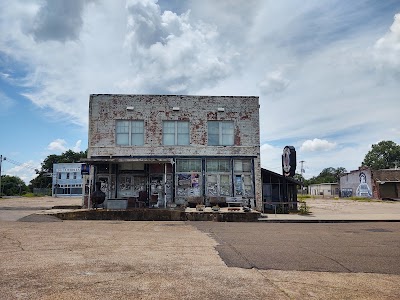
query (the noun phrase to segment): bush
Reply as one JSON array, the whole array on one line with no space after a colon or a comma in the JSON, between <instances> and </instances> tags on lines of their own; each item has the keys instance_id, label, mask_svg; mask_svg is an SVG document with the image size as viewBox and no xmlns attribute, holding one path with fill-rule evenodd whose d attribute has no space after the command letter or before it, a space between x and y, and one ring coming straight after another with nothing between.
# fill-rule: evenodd
<instances>
[{"instance_id":1,"label":"bush","mask_svg":"<svg viewBox=\"0 0 400 300\"><path fill-rule=\"evenodd\" d=\"M309 214L310 212L309 208L306 203L305 201L299 201L300 205L299 209L299 213L305 215L305 214Z\"/></svg>"}]
</instances>

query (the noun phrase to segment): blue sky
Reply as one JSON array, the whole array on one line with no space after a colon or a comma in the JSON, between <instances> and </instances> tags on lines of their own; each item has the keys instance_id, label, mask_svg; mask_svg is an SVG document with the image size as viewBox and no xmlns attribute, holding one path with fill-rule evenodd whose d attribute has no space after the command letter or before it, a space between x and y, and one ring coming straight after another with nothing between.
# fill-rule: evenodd
<instances>
[{"instance_id":1,"label":"blue sky","mask_svg":"<svg viewBox=\"0 0 400 300\"><path fill-rule=\"evenodd\" d=\"M0 2L0 114L1 129L0 142L0 154L8 158L3 164L2 173L17 176L28 182L35 176L34 171L47 156L68 150L83 151L87 149L88 103L90 93L186 94L199 95L255 95L260 97L261 166L280 173L280 156L285 145L296 146L298 161L304 160L306 178L317 175L325 167L345 167L348 171L358 168L371 145L382 140L391 140L400 144L399 106L400 78L400 0L375 1L291 0L282 1L240 0L233 1L195 0L180 1L128 0L107 1L103 0L16 0Z\"/></svg>"}]
</instances>

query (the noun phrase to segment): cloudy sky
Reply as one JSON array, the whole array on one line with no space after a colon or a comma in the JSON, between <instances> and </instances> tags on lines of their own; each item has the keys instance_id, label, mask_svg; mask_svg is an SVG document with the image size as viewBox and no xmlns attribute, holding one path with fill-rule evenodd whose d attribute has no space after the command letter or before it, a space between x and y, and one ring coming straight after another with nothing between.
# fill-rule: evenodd
<instances>
[{"instance_id":1,"label":"cloudy sky","mask_svg":"<svg viewBox=\"0 0 400 300\"><path fill-rule=\"evenodd\" d=\"M19 176L27 182L35 176L34 171L49 154L59 154L67 150L84 151L87 147L88 109L89 93L185 94L198 95L254 95L260 97L262 166L276 172L280 172L280 156L285 145L296 146L298 161L304 161L306 179L316 175L325 167L344 167L348 170L357 169L371 145L382 140L392 140L400 145L400 0L324 0L292 0L276 1L254 0L113 0L15 0L0 2L0 154L8 158L3 164L2 173Z\"/></svg>"}]
</instances>

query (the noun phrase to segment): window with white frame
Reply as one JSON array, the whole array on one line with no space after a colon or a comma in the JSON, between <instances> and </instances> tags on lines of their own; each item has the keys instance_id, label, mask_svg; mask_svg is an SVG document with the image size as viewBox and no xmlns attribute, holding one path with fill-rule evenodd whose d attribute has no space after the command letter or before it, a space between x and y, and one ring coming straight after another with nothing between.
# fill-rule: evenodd
<instances>
[{"instance_id":1,"label":"window with white frame","mask_svg":"<svg viewBox=\"0 0 400 300\"><path fill-rule=\"evenodd\" d=\"M189 133L189 122L187 121L164 121L163 124L163 145L189 145L190 138Z\"/></svg>"},{"instance_id":2,"label":"window with white frame","mask_svg":"<svg viewBox=\"0 0 400 300\"><path fill-rule=\"evenodd\" d=\"M117 120L116 123L116 144L123 146L139 146L144 145L144 122L139 120L132 121L122 120Z\"/></svg>"},{"instance_id":3,"label":"window with white frame","mask_svg":"<svg viewBox=\"0 0 400 300\"><path fill-rule=\"evenodd\" d=\"M229 146L234 145L234 125L233 121L208 121L208 145L213 146L219 146L217 145L225 146Z\"/></svg>"}]
</instances>

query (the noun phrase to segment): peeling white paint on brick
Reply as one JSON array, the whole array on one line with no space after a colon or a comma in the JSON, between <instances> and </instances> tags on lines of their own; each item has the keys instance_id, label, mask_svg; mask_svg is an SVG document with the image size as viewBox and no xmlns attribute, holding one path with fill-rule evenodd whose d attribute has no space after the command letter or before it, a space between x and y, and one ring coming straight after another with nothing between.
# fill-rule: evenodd
<instances>
[{"instance_id":1,"label":"peeling white paint on brick","mask_svg":"<svg viewBox=\"0 0 400 300\"><path fill-rule=\"evenodd\" d=\"M95 94L90 96L89 111L89 139L88 158L103 157L186 157L248 157L254 159L255 195L257 207L261 211L262 201L261 191L260 146L259 113L259 98L251 96L196 96L164 95L132 95L110 94ZM144 146L116 146L116 120L144 120ZM190 122L190 144L185 146L163 146L163 122L172 120L185 120ZM207 122L212 120L227 121L234 121L234 146L208 146L207 133ZM218 108L224 108L224 111L218 111ZM172 109L179 106L179 110Z\"/></svg>"}]
</instances>

